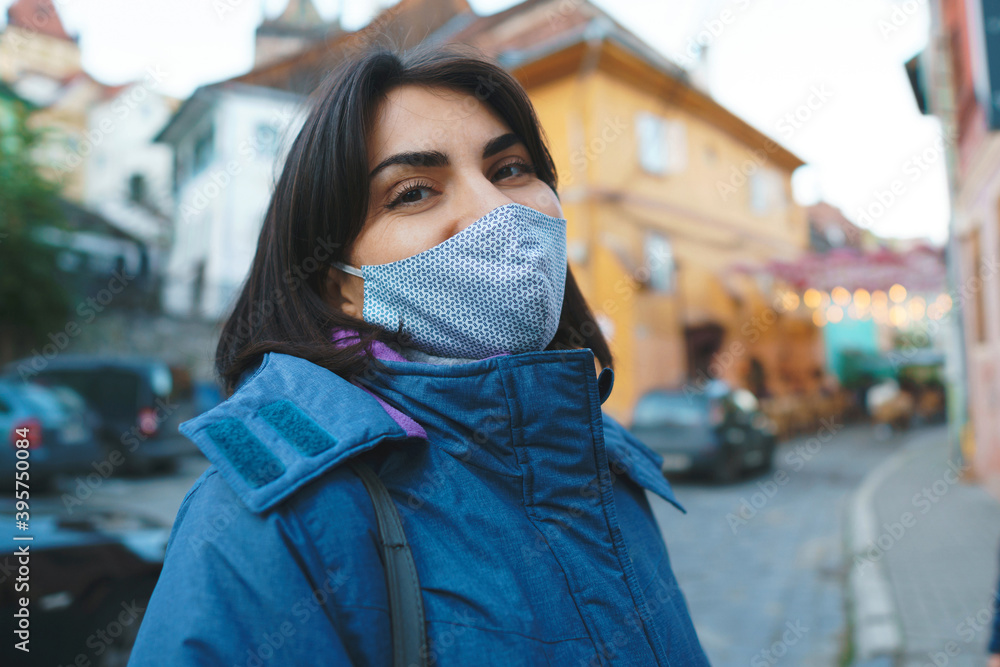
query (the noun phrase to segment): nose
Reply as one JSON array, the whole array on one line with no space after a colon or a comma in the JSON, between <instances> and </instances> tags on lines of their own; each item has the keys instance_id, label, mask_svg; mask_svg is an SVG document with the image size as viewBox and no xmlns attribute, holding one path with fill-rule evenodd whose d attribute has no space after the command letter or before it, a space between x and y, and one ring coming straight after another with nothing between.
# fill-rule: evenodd
<instances>
[{"instance_id":1,"label":"nose","mask_svg":"<svg viewBox=\"0 0 1000 667\"><path fill-rule=\"evenodd\" d=\"M457 234L496 208L515 202L503 193L498 187L483 174L477 171L471 174L465 175L459 180L454 191L455 201L454 209L455 213L451 230L451 235Z\"/></svg>"}]
</instances>

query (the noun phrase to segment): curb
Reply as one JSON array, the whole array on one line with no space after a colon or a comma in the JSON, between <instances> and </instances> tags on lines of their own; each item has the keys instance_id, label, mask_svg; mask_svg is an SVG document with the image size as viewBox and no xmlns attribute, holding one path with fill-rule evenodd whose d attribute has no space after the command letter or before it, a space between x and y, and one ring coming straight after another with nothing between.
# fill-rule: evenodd
<instances>
[{"instance_id":1,"label":"curb","mask_svg":"<svg viewBox=\"0 0 1000 667\"><path fill-rule=\"evenodd\" d=\"M853 616L853 639L856 664L887 664L883 659L892 659L899 655L903 648L902 630L886 568L881 559L873 561L866 558L866 553L879 537L878 517L874 509L873 496L882 482L915 456L907 442L869 473L850 499L848 506L847 535L848 600Z\"/></svg>"}]
</instances>

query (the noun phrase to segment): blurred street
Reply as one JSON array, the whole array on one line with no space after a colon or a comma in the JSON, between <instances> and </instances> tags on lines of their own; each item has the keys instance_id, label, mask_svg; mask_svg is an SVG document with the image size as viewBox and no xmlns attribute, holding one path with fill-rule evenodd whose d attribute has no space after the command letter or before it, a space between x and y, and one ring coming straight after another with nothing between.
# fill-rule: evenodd
<instances>
[{"instance_id":1,"label":"blurred street","mask_svg":"<svg viewBox=\"0 0 1000 667\"><path fill-rule=\"evenodd\" d=\"M780 444L772 471L748 476L736 484L720 484L697 477L670 477L676 494L689 513L683 516L660 498L649 496L667 543L678 582L684 592L701 641L714 665L792 665L833 667L853 653L857 628L848 625L853 602L848 574L853 567L862 574L861 593L869 596L874 589L867 566L883 562L891 593L894 623L901 631L898 664L888 660L856 663L885 666L930 664L951 640L959 643L961 655L946 664L980 665L987 634L983 630L985 613L976 625L976 612L989 606L993 580L993 550L1000 535L1000 503L978 486L958 482L932 504L935 481L947 467L946 428L937 425L899 433L883 433L868 425L835 425L836 433L825 442L803 435ZM200 455L183 456L176 472L150 477L111 477L89 488L84 477L60 478L52 492L35 500L38 512L128 511L170 525L185 494L209 463ZM880 531L856 563L851 553L851 513L859 490L872 476L879 479L870 500ZM915 521L913 532L891 533L905 511L921 517L923 508L933 506L926 521ZM932 496L919 496L925 486Z\"/></svg>"},{"instance_id":2,"label":"blurred street","mask_svg":"<svg viewBox=\"0 0 1000 667\"><path fill-rule=\"evenodd\" d=\"M97 484L87 484L87 476L64 477L57 480L52 491L48 494L35 496L34 507L38 513L52 513L73 516L79 509L119 511L124 510L171 526L184 496L194 482L210 464L204 456L196 454L180 457L177 470L173 473L148 477L132 477L116 475L103 479Z\"/></svg>"},{"instance_id":3,"label":"blurred street","mask_svg":"<svg viewBox=\"0 0 1000 667\"><path fill-rule=\"evenodd\" d=\"M870 426L848 426L810 454L807 437L784 442L776 454L774 470L728 486L692 480L673 480L675 492L689 514L684 516L655 496L651 501L667 541L676 577L685 595L702 643L714 665L838 665L849 646L847 579L846 527L853 493L883 461L906 451L912 441L926 449L929 443L941 449L947 433L943 427L928 427L880 439ZM940 618L948 619L946 629L952 629L962 617L964 595L989 599L993 583L992 561L997 534L980 536L979 560L990 561L985 581L971 576L960 567L951 567L952 578L970 580L973 589L952 587L952 605L935 609L936 598L912 582L900 582L898 606L911 616L923 609L924 626L904 624L915 635L906 637L919 661L905 664L932 664L923 647L943 647L948 633L940 631ZM920 535L900 540L900 548L890 551L896 579L915 576L914 561L927 560L928 546L935 542L960 550L968 543L950 539L945 512L928 514L939 519ZM919 515L910 497L921 488L916 479L901 483L890 478L876 497L880 504L889 496ZM1000 504L976 487L951 494L957 501L962 494L976 494L981 511L962 525L963 535L978 528L977 519L989 521L983 510L1000 517ZM980 631L965 650L968 664L981 664L986 636ZM926 564L939 572L946 562Z\"/></svg>"},{"instance_id":4,"label":"blurred street","mask_svg":"<svg viewBox=\"0 0 1000 667\"><path fill-rule=\"evenodd\" d=\"M700 639L714 665L771 665L780 657L783 664L831 666L838 664L837 658L845 644L846 623L844 594L843 527L846 502L867 473L898 448L905 435L879 441L870 427L846 427L808 459L796 450L808 440L802 437L783 443L776 454L774 470L729 486L674 480L675 492L689 514L684 516L661 501L654 504L680 586L685 593ZM780 642L790 624L805 634L783 656L766 654L775 642ZM787 474L786 483L778 486L779 470ZM750 663L758 655L763 661Z\"/></svg>"}]
</instances>

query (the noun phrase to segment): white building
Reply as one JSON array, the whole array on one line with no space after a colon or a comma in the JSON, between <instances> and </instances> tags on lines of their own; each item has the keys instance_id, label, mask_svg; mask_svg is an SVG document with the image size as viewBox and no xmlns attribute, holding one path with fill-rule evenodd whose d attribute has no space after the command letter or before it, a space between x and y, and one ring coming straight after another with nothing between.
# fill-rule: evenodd
<instances>
[{"instance_id":1,"label":"white building","mask_svg":"<svg viewBox=\"0 0 1000 667\"><path fill-rule=\"evenodd\" d=\"M173 246L163 279L163 308L170 315L217 320L227 315L249 270L267 206L289 145L303 124L301 97L292 93L231 82L224 82L198 88L154 139L174 148L174 185Z\"/></svg>"},{"instance_id":2,"label":"white building","mask_svg":"<svg viewBox=\"0 0 1000 667\"><path fill-rule=\"evenodd\" d=\"M176 109L178 102L155 91L155 79L147 78L121 88L110 98L92 107L89 112L86 139L89 145L83 203L120 229L144 242L150 253L150 270L155 275L159 273L170 245L173 208L172 189L173 157L169 146L153 142L154 138Z\"/></svg>"}]
</instances>

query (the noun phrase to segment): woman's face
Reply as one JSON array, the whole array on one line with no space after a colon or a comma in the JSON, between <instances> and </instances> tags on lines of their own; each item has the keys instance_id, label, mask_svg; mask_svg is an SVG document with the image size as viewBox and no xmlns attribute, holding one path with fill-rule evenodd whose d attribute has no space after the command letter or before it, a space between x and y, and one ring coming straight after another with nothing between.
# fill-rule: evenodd
<instances>
[{"instance_id":1,"label":"woman's face","mask_svg":"<svg viewBox=\"0 0 1000 667\"><path fill-rule=\"evenodd\" d=\"M373 130L368 140L370 205L365 225L346 256L346 262L356 267L386 263L404 259L440 244L499 206L516 202L554 217L563 216L556 194L534 174L534 165L525 146L489 106L472 95L445 88L407 85L390 90L380 107ZM327 277L327 298L331 305L356 318L363 318L363 280L331 267Z\"/></svg>"}]
</instances>

